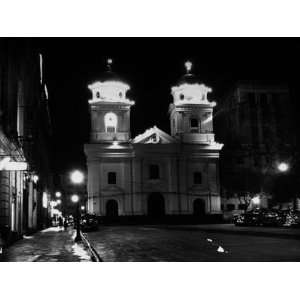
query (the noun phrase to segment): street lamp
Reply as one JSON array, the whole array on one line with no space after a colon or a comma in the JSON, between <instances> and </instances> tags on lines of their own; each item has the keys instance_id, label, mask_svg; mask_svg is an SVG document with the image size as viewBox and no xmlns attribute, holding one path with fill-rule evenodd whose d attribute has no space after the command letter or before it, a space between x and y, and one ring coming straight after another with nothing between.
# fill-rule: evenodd
<instances>
[{"instance_id":1,"label":"street lamp","mask_svg":"<svg viewBox=\"0 0 300 300\"><path fill-rule=\"evenodd\" d=\"M61 197L61 192L57 191L55 194L56 197L59 198Z\"/></svg>"},{"instance_id":2,"label":"street lamp","mask_svg":"<svg viewBox=\"0 0 300 300\"><path fill-rule=\"evenodd\" d=\"M71 199L73 203L78 203L79 199L79 196L75 194L71 196Z\"/></svg>"},{"instance_id":3,"label":"street lamp","mask_svg":"<svg viewBox=\"0 0 300 300\"><path fill-rule=\"evenodd\" d=\"M80 218L79 201L79 196L75 194L71 196L71 199L73 203L77 204L77 210L76 208L77 213L76 222L76 233L75 242L77 242L81 241L80 226Z\"/></svg>"},{"instance_id":4,"label":"street lamp","mask_svg":"<svg viewBox=\"0 0 300 300\"><path fill-rule=\"evenodd\" d=\"M77 203L77 215L76 226L77 224L75 242L77 242L81 241L80 226L80 218L81 214L80 209L80 205L79 196L75 194L71 197L72 202ZM83 183L84 181L84 175L81 171L77 170L74 170L70 175L71 182L76 185L79 185Z\"/></svg>"},{"instance_id":5,"label":"street lamp","mask_svg":"<svg viewBox=\"0 0 300 300\"><path fill-rule=\"evenodd\" d=\"M277 165L277 169L281 172L285 172L288 171L289 167L289 165L287 163L283 162L282 162Z\"/></svg>"},{"instance_id":6,"label":"street lamp","mask_svg":"<svg viewBox=\"0 0 300 300\"><path fill-rule=\"evenodd\" d=\"M83 183L84 179L84 176L82 172L78 170L76 170L72 172L70 178L71 176L71 179L72 183L76 184L80 184Z\"/></svg>"}]
</instances>

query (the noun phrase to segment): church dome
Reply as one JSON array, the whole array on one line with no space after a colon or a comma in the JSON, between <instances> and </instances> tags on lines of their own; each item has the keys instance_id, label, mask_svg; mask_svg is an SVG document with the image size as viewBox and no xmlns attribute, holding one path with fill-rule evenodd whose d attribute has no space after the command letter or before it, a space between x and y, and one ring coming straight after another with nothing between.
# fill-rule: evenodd
<instances>
[{"instance_id":1,"label":"church dome","mask_svg":"<svg viewBox=\"0 0 300 300\"><path fill-rule=\"evenodd\" d=\"M102 73L98 78L98 80L102 82L110 81L114 81L118 82L116 81L124 82L120 76L114 72L113 72L110 70L107 71Z\"/></svg>"},{"instance_id":2,"label":"church dome","mask_svg":"<svg viewBox=\"0 0 300 300\"><path fill-rule=\"evenodd\" d=\"M185 64L186 72L171 89L175 105L196 104L208 104L207 94L211 92L212 90L200 81L198 77L191 73L192 63L188 60Z\"/></svg>"},{"instance_id":3,"label":"church dome","mask_svg":"<svg viewBox=\"0 0 300 300\"><path fill-rule=\"evenodd\" d=\"M196 76L194 74L188 73L184 75L177 81L177 85L188 84L195 84L200 83L200 79Z\"/></svg>"},{"instance_id":4,"label":"church dome","mask_svg":"<svg viewBox=\"0 0 300 300\"><path fill-rule=\"evenodd\" d=\"M179 86L185 84L200 84L201 82L198 76L195 75L191 73L192 65L193 64L189 61L186 61L185 63L186 73L177 81L176 85Z\"/></svg>"},{"instance_id":5,"label":"church dome","mask_svg":"<svg viewBox=\"0 0 300 300\"><path fill-rule=\"evenodd\" d=\"M125 103L131 105L135 103L126 98L126 93L130 88L116 73L112 72L111 66L112 62L112 59L107 59L107 71L103 73L99 76L97 80L87 86L92 91L92 99L88 101L90 104L94 103Z\"/></svg>"},{"instance_id":6,"label":"church dome","mask_svg":"<svg viewBox=\"0 0 300 300\"><path fill-rule=\"evenodd\" d=\"M108 58L106 62L106 71L97 76L91 83L98 82L116 82L125 83L125 82L122 77L118 74L112 71L112 63L113 63L112 59Z\"/></svg>"}]
</instances>

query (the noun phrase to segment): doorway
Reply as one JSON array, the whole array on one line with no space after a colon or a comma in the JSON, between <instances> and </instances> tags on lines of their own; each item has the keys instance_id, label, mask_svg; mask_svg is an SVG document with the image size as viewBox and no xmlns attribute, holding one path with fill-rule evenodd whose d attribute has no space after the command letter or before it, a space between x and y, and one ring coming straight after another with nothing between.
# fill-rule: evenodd
<instances>
[{"instance_id":1,"label":"doorway","mask_svg":"<svg viewBox=\"0 0 300 300\"><path fill-rule=\"evenodd\" d=\"M205 214L205 200L198 198L199 199L195 199L193 203L193 215L196 216L204 216Z\"/></svg>"},{"instance_id":2,"label":"doorway","mask_svg":"<svg viewBox=\"0 0 300 300\"><path fill-rule=\"evenodd\" d=\"M108 200L106 204L106 216L111 217L117 217L118 215L118 202L116 200L110 199L112 200Z\"/></svg>"},{"instance_id":3,"label":"doorway","mask_svg":"<svg viewBox=\"0 0 300 300\"><path fill-rule=\"evenodd\" d=\"M165 203L163 195L161 193L155 192L156 193L151 193L148 198L147 204L147 208L148 216L153 217L155 218L164 216L165 214Z\"/></svg>"}]
</instances>

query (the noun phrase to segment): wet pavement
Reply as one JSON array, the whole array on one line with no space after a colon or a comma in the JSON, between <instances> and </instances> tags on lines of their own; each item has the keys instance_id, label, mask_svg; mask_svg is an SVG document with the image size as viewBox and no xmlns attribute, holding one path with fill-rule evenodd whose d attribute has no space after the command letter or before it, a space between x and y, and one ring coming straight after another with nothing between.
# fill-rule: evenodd
<instances>
[{"instance_id":1,"label":"wet pavement","mask_svg":"<svg viewBox=\"0 0 300 300\"><path fill-rule=\"evenodd\" d=\"M74 242L74 230L69 228L66 232L63 228L57 227L51 227L32 235L26 236L9 247L3 250L3 254L1 260L7 262L83 262L90 261L90 257L83 244Z\"/></svg>"},{"instance_id":2,"label":"wet pavement","mask_svg":"<svg viewBox=\"0 0 300 300\"><path fill-rule=\"evenodd\" d=\"M227 227L228 223L214 227L210 227L210 225L166 226L100 226L98 232L88 232L88 239L104 262L121 261L119 262L142 261L150 262L157 261L192 262L205 261L300 261L300 240L291 234L286 236L276 235L276 229L272 228L262 228L262 231L269 230L275 232L274 235L266 236L261 236L255 232L248 231L246 235L242 230L246 230L245 226L240 232L223 232L222 229L233 230L233 227Z\"/></svg>"}]
</instances>

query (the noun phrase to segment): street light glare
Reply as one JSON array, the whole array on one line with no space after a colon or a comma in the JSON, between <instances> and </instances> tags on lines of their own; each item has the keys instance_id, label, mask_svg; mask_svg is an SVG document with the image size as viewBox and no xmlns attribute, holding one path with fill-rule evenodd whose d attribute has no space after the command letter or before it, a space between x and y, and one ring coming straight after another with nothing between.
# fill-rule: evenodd
<instances>
[{"instance_id":1,"label":"street light glare","mask_svg":"<svg viewBox=\"0 0 300 300\"><path fill-rule=\"evenodd\" d=\"M60 199L59 199L56 201L59 206L61 203L62 203Z\"/></svg>"},{"instance_id":2,"label":"street light glare","mask_svg":"<svg viewBox=\"0 0 300 300\"><path fill-rule=\"evenodd\" d=\"M286 163L283 162L278 165L278 170L281 172L285 172L289 169L289 165Z\"/></svg>"},{"instance_id":3,"label":"street light glare","mask_svg":"<svg viewBox=\"0 0 300 300\"><path fill-rule=\"evenodd\" d=\"M34 175L33 178L34 183L38 183L37 182L39 179L38 175Z\"/></svg>"},{"instance_id":4,"label":"street light glare","mask_svg":"<svg viewBox=\"0 0 300 300\"><path fill-rule=\"evenodd\" d=\"M61 192L57 191L55 194L55 195L57 198L61 197Z\"/></svg>"},{"instance_id":5,"label":"street light glare","mask_svg":"<svg viewBox=\"0 0 300 300\"><path fill-rule=\"evenodd\" d=\"M83 173L77 170L76 170L72 172L71 175L71 181L76 184L79 184L83 182L84 178L84 177Z\"/></svg>"},{"instance_id":6,"label":"street light glare","mask_svg":"<svg viewBox=\"0 0 300 300\"><path fill-rule=\"evenodd\" d=\"M79 200L79 196L77 195L72 195L71 198L72 202L77 203Z\"/></svg>"},{"instance_id":7,"label":"street light glare","mask_svg":"<svg viewBox=\"0 0 300 300\"><path fill-rule=\"evenodd\" d=\"M256 196L252 198L252 200L253 204L258 205L260 204L260 197L258 196Z\"/></svg>"}]
</instances>

